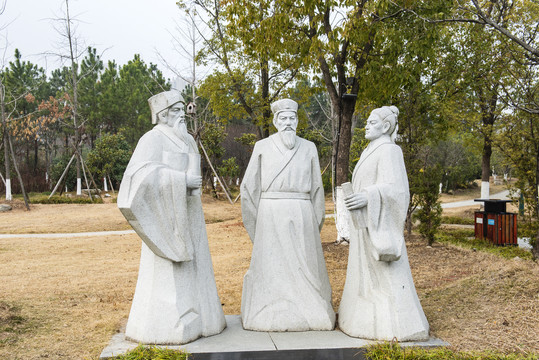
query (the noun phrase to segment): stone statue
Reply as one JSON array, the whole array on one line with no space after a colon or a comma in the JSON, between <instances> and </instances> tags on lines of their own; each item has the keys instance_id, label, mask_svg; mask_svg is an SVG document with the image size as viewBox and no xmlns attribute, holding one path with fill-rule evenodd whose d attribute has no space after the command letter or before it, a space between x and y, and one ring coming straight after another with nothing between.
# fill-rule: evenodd
<instances>
[{"instance_id":1,"label":"stone statue","mask_svg":"<svg viewBox=\"0 0 539 360\"><path fill-rule=\"evenodd\" d=\"M194 140L187 132L183 111L182 97L178 90L174 89L153 96L149 100L154 128L141 137L126 169L118 195L118 207L143 241L138 279L126 330L126 337L134 341L147 344L183 344L204 336L209 336L220 333L226 326L225 319L217 292L209 249L199 190L202 180L200 173L200 156Z\"/></svg>"},{"instance_id":2,"label":"stone statue","mask_svg":"<svg viewBox=\"0 0 539 360\"><path fill-rule=\"evenodd\" d=\"M331 289L321 245L320 234L325 214L324 194L317 151L313 143L296 136L298 104L291 99L282 99L270 105L274 115L273 123L279 132L256 143L241 186L242 214L244 225L253 243L252 257L250 267L244 278L241 311L243 325L245 329L261 331L289 331L330 330L334 328L335 316L331 303Z\"/></svg>"},{"instance_id":3,"label":"stone statue","mask_svg":"<svg viewBox=\"0 0 539 360\"><path fill-rule=\"evenodd\" d=\"M406 170L401 149L394 142L398 127L397 123L398 109L394 106L384 107L373 110L367 121L365 138L371 141L362 154L354 170L351 188L346 195L349 183L343 185L346 206L351 213L350 245L346 281L339 309L338 321L340 329L349 336L379 340L391 340L395 338L401 341L428 339L429 333L429 326L417 296L410 269L403 235L405 219L409 202L409 189Z\"/></svg>"}]
</instances>

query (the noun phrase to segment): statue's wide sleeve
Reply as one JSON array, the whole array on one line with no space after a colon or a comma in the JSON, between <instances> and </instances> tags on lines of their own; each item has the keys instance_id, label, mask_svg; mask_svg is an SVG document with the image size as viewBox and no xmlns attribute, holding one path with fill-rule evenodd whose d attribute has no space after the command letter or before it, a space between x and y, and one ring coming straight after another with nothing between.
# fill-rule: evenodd
<instances>
[{"instance_id":1,"label":"statue's wide sleeve","mask_svg":"<svg viewBox=\"0 0 539 360\"><path fill-rule=\"evenodd\" d=\"M254 241L255 235L257 214L261 191L261 156L259 143L256 143L240 187L241 197L242 218L244 226L250 237L251 241Z\"/></svg>"},{"instance_id":2,"label":"statue's wide sleeve","mask_svg":"<svg viewBox=\"0 0 539 360\"><path fill-rule=\"evenodd\" d=\"M193 258L193 250L189 233L189 216L186 205L187 190L185 172L174 170L163 163L162 137L153 133L148 133L140 140L123 177L118 196L118 206L123 214L137 233L151 250L157 255L175 262L188 261Z\"/></svg>"},{"instance_id":3,"label":"statue's wide sleeve","mask_svg":"<svg viewBox=\"0 0 539 360\"><path fill-rule=\"evenodd\" d=\"M320 168L319 160L317 151L315 145L311 143L310 150L312 154L311 167L311 191L310 189L311 200L319 227L319 230L321 230L325 219L325 202L323 184Z\"/></svg>"},{"instance_id":4,"label":"statue's wide sleeve","mask_svg":"<svg viewBox=\"0 0 539 360\"><path fill-rule=\"evenodd\" d=\"M409 200L409 190L406 170L401 149L395 145L391 146L384 146L379 149L381 152L377 166L377 180L375 185L367 186L364 190L367 194L368 201L367 210L367 226L375 260L386 261L395 261L400 258L404 241L404 226Z\"/></svg>"}]
</instances>

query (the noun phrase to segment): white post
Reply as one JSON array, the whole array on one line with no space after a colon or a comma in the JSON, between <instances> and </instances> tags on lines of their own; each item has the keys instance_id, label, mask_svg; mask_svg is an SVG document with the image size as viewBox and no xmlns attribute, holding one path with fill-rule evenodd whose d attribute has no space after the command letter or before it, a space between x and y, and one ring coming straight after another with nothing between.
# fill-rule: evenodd
<instances>
[{"instance_id":1,"label":"white post","mask_svg":"<svg viewBox=\"0 0 539 360\"><path fill-rule=\"evenodd\" d=\"M482 181L481 186L481 199L489 199L489 182L487 181Z\"/></svg>"},{"instance_id":2,"label":"white post","mask_svg":"<svg viewBox=\"0 0 539 360\"><path fill-rule=\"evenodd\" d=\"M7 201L11 201L12 200L11 185L11 178L10 180L9 178L5 180L6 190L6 199Z\"/></svg>"},{"instance_id":3,"label":"white post","mask_svg":"<svg viewBox=\"0 0 539 360\"><path fill-rule=\"evenodd\" d=\"M104 192L108 192L108 187L106 177L103 178L104 188Z\"/></svg>"},{"instance_id":4,"label":"white post","mask_svg":"<svg viewBox=\"0 0 539 360\"><path fill-rule=\"evenodd\" d=\"M82 183L81 178L77 178L77 187L76 194L77 196L81 196L82 194Z\"/></svg>"},{"instance_id":5,"label":"white post","mask_svg":"<svg viewBox=\"0 0 539 360\"><path fill-rule=\"evenodd\" d=\"M443 184L441 182L439 185L439 194L443 194L442 193Z\"/></svg>"}]
</instances>

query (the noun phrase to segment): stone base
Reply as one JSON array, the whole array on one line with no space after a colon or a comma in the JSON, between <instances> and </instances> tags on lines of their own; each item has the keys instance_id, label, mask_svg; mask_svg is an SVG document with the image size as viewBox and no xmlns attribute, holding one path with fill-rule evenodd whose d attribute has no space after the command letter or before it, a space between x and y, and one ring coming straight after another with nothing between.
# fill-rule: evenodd
<instances>
[{"instance_id":1,"label":"stone base","mask_svg":"<svg viewBox=\"0 0 539 360\"><path fill-rule=\"evenodd\" d=\"M279 333L275 332L260 332L243 330L241 323L241 317L237 315L226 315L227 327L222 333L214 336L199 339L191 343L178 346L161 346L171 349L181 349L193 354L198 354L194 360L216 358L214 353L220 353L219 360L246 358L240 353L256 353L248 358L256 359L268 359L272 358L287 359L319 358L336 359L351 359L356 354L363 354L359 349L377 342L350 337L338 330L328 331L288 332ZM135 348L138 344L125 339L125 334L123 331L113 336L109 344L100 355L100 360L125 353ZM448 343L436 338L431 338L427 341L419 342L405 342L399 344L402 346L410 346L429 347L448 346ZM275 352L275 357L271 355Z\"/></svg>"}]
</instances>

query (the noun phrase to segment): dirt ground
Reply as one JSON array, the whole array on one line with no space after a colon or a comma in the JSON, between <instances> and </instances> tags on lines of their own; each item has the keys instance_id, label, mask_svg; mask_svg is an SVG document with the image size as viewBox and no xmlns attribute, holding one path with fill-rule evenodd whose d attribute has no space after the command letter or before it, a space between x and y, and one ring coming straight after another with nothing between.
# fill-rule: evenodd
<instances>
[{"instance_id":1,"label":"dirt ground","mask_svg":"<svg viewBox=\"0 0 539 360\"><path fill-rule=\"evenodd\" d=\"M134 235L125 235L65 238L0 238L0 359L95 359L127 318L137 278L141 239ZM412 272L421 302L431 327L431 335L447 341L457 350L495 350L503 352L539 352L539 264L530 261L502 259L494 255L437 244L431 247L415 235L407 243ZM203 205L207 223L208 235L219 295L226 314L239 314L241 294L243 276L248 269L252 247L241 221L241 206L205 197ZM56 233L129 229L115 204L95 205L33 205L30 213L19 207L8 213L0 213L0 233ZM322 241L333 292L333 305L337 309L344 284L348 252L348 246L334 244L336 233L333 219L328 219L322 231Z\"/></svg>"}]
</instances>

